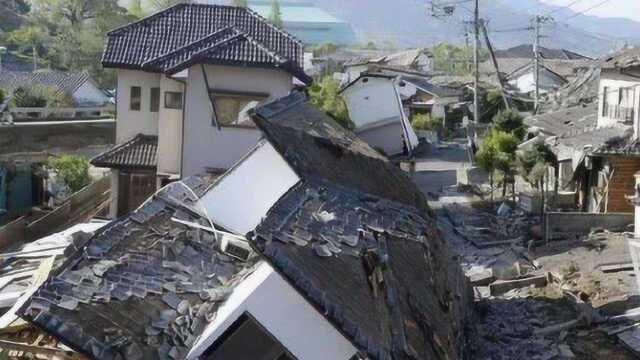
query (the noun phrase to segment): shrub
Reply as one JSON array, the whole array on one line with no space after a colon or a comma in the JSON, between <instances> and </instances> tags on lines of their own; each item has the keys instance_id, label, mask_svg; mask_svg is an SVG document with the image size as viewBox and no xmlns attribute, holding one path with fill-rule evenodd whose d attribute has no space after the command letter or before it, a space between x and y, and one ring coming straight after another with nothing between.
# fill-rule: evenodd
<instances>
[{"instance_id":1,"label":"shrub","mask_svg":"<svg viewBox=\"0 0 640 360\"><path fill-rule=\"evenodd\" d=\"M315 82L308 88L308 93L310 101L313 105L332 116L340 125L347 129L354 130L354 125L350 119L347 107L345 101L339 93L339 83L330 76L326 76Z\"/></svg>"},{"instance_id":2,"label":"shrub","mask_svg":"<svg viewBox=\"0 0 640 360\"><path fill-rule=\"evenodd\" d=\"M0 104L1 104L5 101L6 95L5 91L2 89L0 89Z\"/></svg>"},{"instance_id":3,"label":"shrub","mask_svg":"<svg viewBox=\"0 0 640 360\"><path fill-rule=\"evenodd\" d=\"M81 157L72 155L60 155L62 156L51 158L48 163L48 164L57 174L65 184L72 192L76 192L90 184L91 180L89 174L89 162L85 159Z\"/></svg>"},{"instance_id":4,"label":"shrub","mask_svg":"<svg viewBox=\"0 0 640 360\"><path fill-rule=\"evenodd\" d=\"M494 116L493 121L495 125L496 130L512 134L522 141L526 132L526 128L521 114L515 110L505 110L499 112Z\"/></svg>"},{"instance_id":5,"label":"shrub","mask_svg":"<svg viewBox=\"0 0 640 360\"><path fill-rule=\"evenodd\" d=\"M17 107L70 107L73 103L71 97L65 94L54 87L32 84L33 85L20 87L15 90L13 96L13 105Z\"/></svg>"},{"instance_id":6,"label":"shrub","mask_svg":"<svg viewBox=\"0 0 640 360\"><path fill-rule=\"evenodd\" d=\"M428 114L413 114L411 117L411 123L412 127L416 130L435 130L439 129L442 125L442 119L438 118L433 118Z\"/></svg>"}]
</instances>

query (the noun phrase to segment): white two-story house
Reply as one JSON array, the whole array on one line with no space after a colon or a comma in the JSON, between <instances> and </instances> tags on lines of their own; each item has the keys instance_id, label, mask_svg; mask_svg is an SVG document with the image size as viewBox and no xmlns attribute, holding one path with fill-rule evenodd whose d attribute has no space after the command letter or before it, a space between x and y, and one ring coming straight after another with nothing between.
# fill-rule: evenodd
<instances>
[{"instance_id":1,"label":"white two-story house","mask_svg":"<svg viewBox=\"0 0 640 360\"><path fill-rule=\"evenodd\" d=\"M583 210L594 212L633 212L633 207L626 197L634 194L635 182L634 175L640 171L640 144L639 140L640 108L640 49L629 49L603 59L598 93L599 99L597 129L592 132L593 146L585 150L587 157L584 163L585 175L580 177L580 203Z\"/></svg>"},{"instance_id":2,"label":"white two-story house","mask_svg":"<svg viewBox=\"0 0 640 360\"><path fill-rule=\"evenodd\" d=\"M259 104L287 95L298 84L307 84L312 81L303 71L303 45L299 40L274 26L250 9L228 6L182 3L108 33L102 62L104 67L117 69L117 147L93 159L93 165L112 169L112 198L111 214L114 218L138 206L148 195L167 182L207 171L221 172L228 169L257 143L261 135L247 115L247 111Z\"/></svg>"}]
</instances>

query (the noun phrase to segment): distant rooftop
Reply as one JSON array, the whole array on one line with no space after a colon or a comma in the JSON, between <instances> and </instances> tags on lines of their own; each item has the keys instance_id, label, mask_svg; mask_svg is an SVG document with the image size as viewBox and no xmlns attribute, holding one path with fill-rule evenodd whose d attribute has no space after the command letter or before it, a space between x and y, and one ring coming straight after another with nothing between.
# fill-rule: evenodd
<instances>
[{"instance_id":1,"label":"distant rooftop","mask_svg":"<svg viewBox=\"0 0 640 360\"><path fill-rule=\"evenodd\" d=\"M587 60L591 58L565 49L554 49L542 47L539 47L540 56L544 59L551 60ZM533 58L533 45L527 44L523 44L508 49L500 50L496 50L495 53L496 57L501 58Z\"/></svg>"}]
</instances>

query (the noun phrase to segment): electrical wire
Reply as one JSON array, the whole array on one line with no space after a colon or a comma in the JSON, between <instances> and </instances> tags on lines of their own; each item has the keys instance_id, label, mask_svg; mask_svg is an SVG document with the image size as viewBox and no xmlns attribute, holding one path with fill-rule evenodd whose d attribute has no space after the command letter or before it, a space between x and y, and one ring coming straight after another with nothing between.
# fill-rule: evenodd
<instances>
[{"instance_id":1,"label":"electrical wire","mask_svg":"<svg viewBox=\"0 0 640 360\"><path fill-rule=\"evenodd\" d=\"M566 21L582 15L607 3L611 1L612 0L604 0L586 9L572 15L562 20L562 21Z\"/></svg>"}]
</instances>

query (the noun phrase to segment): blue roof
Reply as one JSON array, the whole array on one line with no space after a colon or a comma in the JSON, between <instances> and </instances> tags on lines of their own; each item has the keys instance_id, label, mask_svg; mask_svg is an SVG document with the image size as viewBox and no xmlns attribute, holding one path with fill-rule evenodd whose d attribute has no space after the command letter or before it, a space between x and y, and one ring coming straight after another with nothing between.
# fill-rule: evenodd
<instances>
[{"instance_id":1,"label":"blue roof","mask_svg":"<svg viewBox=\"0 0 640 360\"><path fill-rule=\"evenodd\" d=\"M307 44L316 44L326 42L330 42L343 45L351 45L358 42L357 36L349 23L335 17L323 9L316 6L312 3L308 2L301 2L281 1L280 4L281 15L285 30L298 38ZM255 0L249 2L249 7L265 18L269 18L271 11L271 0Z\"/></svg>"},{"instance_id":2,"label":"blue roof","mask_svg":"<svg viewBox=\"0 0 640 360\"><path fill-rule=\"evenodd\" d=\"M344 23L344 21L338 19L322 9L317 7L313 3L303 2L280 2L281 15L284 22L302 22L325 23ZM271 1L251 1L248 6L262 16L268 18L271 12Z\"/></svg>"}]
</instances>

